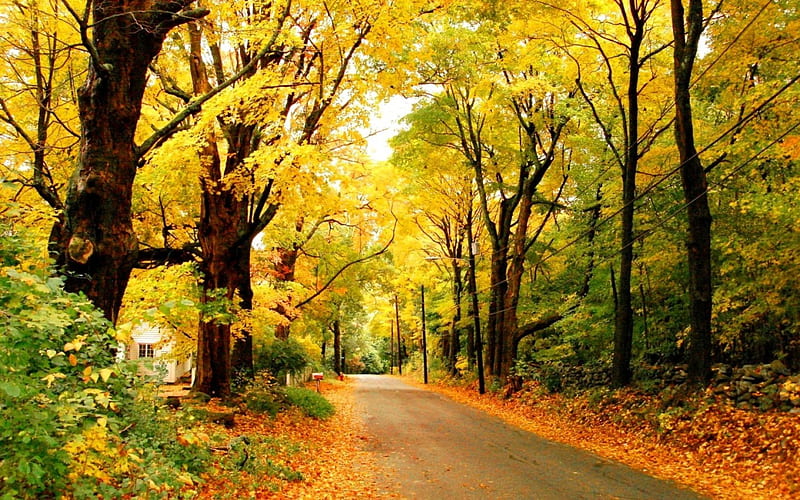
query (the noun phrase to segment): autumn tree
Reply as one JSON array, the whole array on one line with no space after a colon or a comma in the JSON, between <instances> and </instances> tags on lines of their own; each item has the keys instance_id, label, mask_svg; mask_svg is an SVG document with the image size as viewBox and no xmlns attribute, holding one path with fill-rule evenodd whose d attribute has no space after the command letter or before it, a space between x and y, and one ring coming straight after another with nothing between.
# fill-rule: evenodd
<instances>
[{"instance_id":1,"label":"autumn tree","mask_svg":"<svg viewBox=\"0 0 800 500\"><path fill-rule=\"evenodd\" d=\"M429 144L424 137L411 130L400 134L392 140L396 150L391 162L404 173L402 174L409 184L405 194L412 206L412 216L418 229L426 244L423 250L432 264L448 273L451 290L450 295L452 303L448 311L451 315L448 335L444 336L442 343L444 361L451 374L457 374L456 366L462 343L462 332L467 332L467 351L473 354L470 327L465 327L463 313L468 265L466 246L470 244L467 238L467 225L472 223L476 199L476 195L471 177L460 164L458 151Z\"/></svg>"},{"instance_id":2,"label":"autumn tree","mask_svg":"<svg viewBox=\"0 0 800 500\"><path fill-rule=\"evenodd\" d=\"M798 333L793 315L798 299L796 291L785 278L794 275L798 262L792 249L797 245L797 232L792 229L798 208L794 191L797 180L797 146L798 40L786 35L799 29L796 11L788 2L742 2L737 0L713 6L705 15L704 45L709 51L696 61L692 85L694 132L707 175L711 195L709 201L714 217L712 244L714 279L714 302L712 312L712 359L738 364L764 362L780 357L795 369L799 367Z\"/></svg>"},{"instance_id":3,"label":"autumn tree","mask_svg":"<svg viewBox=\"0 0 800 500\"><path fill-rule=\"evenodd\" d=\"M374 26L386 13L386 6L370 4L354 11L298 2L258 7L243 5L228 13L245 27L259 26L238 41L235 57L226 57L220 40L231 20L190 24L189 41L194 95L206 95L215 83L238 77L242 82L208 105L190 133L175 138L174 147L189 155L200 144L202 206L198 231L203 256L201 264L207 298L222 296L245 311L252 309L251 256L253 243L287 202L308 207L316 193L328 191L324 184L334 180L325 168L358 137L349 129L362 117L350 111L363 96L353 90L358 82L351 71L359 49ZM247 330L240 331L240 340L231 345L230 325L208 318L201 323L198 388L212 394L225 394L229 388L230 366L228 351L233 348L233 362L246 373L252 370L252 340ZM300 238L277 250L277 267L286 281L292 277L303 234L313 235L315 226L336 211L317 213L299 213L291 224ZM205 48L215 55L209 68L202 55ZM340 96L346 89L351 95L347 100Z\"/></svg>"},{"instance_id":4,"label":"autumn tree","mask_svg":"<svg viewBox=\"0 0 800 500\"><path fill-rule=\"evenodd\" d=\"M83 293L112 321L116 321L124 292L137 258L138 245L131 218L131 203L133 182L143 151L134 140L139 119L149 66L160 50L166 36L175 27L203 17L209 12L204 9L189 9L190 1L161 2L156 0L141 0L126 3L108 2L88 2L81 13L68 3L63 4L72 14L80 32L82 43L90 58L85 82L78 90L78 101L81 124L78 165L66 191L63 216L54 226L51 238L51 250L62 273L66 276L66 290Z\"/></svg>"},{"instance_id":5,"label":"autumn tree","mask_svg":"<svg viewBox=\"0 0 800 500\"><path fill-rule=\"evenodd\" d=\"M673 32L675 95L675 136L680 158L681 176L688 217L687 250L689 273L689 293L691 312L691 333L688 358L690 378L696 381L706 381L710 376L711 340L712 286L711 259L711 217L708 200L708 185L705 171L695 144L690 90L694 65L704 25L702 0L690 0L686 12L683 0L671 0L671 12Z\"/></svg>"},{"instance_id":6,"label":"autumn tree","mask_svg":"<svg viewBox=\"0 0 800 500\"><path fill-rule=\"evenodd\" d=\"M0 177L15 188L4 211L13 206L18 207L15 219L25 226L39 228L43 234L51 228L53 214L58 214L64 208L63 189L71 172L71 158L77 156L79 129L74 80L85 64L84 54L79 48L80 37L59 3L27 2L17 2L0 7L6 30L0 37L1 76L0 91L0 122L4 126L0 138L5 157L0 167Z\"/></svg>"},{"instance_id":7,"label":"autumn tree","mask_svg":"<svg viewBox=\"0 0 800 500\"><path fill-rule=\"evenodd\" d=\"M480 214L492 247L491 284L487 338L487 368L490 374L505 377L509 373L520 338L557 320L558 315L548 315L544 322L533 321L532 329L518 326L517 309L527 253L540 233L534 229L537 206L544 206L544 217L537 222L545 225L554 202L550 193L558 193L558 186L543 182L551 166L558 164L566 170L569 154L563 154L562 136L570 117L562 112L573 93L559 84L555 76L540 69L542 64L561 65L558 57L531 44L514 47L509 36L498 50L489 37L493 24L487 20L485 30L461 31L454 27L444 30L441 36L462 41L459 53L443 49L441 55L420 72L430 81L443 81L441 94L431 97L431 113L436 115L425 122L413 121L417 133L426 133L430 141L459 151L474 180L481 209ZM495 73L484 74L477 69L491 66Z\"/></svg>"},{"instance_id":8,"label":"autumn tree","mask_svg":"<svg viewBox=\"0 0 800 500\"><path fill-rule=\"evenodd\" d=\"M661 1L642 0L627 3L615 1L609 13L598 15L589 10L568 8L562 4L549 6L562 16L564 24L573 28L576 38L557 43L570 55L578 68L577 84L581 95L589 108L615 164L619 167L622 181L621 195L619 251L620 259L619 275L615 285L615 313L613 379L616 385L627 385L631 377L630 365L632 354L634 323L632 300L632 282L635 236L634 228L637 194L637 176L640 160L666 128L663 122L668 107L664 99L660 104L658 98L646 100L651 110L647 121L642 121L643 95L652 94L660 74L656 56L668 46L659 37L664 28L659 16ZM603 83L593 80L595 75L602 75ZM594 56L586 57L586 51L594 52Z\"/></svg>"}]
</instances>

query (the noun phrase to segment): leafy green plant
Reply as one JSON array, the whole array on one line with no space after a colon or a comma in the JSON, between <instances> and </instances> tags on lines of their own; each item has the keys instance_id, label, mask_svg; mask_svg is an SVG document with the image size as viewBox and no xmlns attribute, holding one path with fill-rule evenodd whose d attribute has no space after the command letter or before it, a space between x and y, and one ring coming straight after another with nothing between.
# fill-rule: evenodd
<instances>
[{"instance_id":1,"label":"leafy green plant","mask_svg":"<svg viewBox=\"0 0 800 500\"><path fill-rule=\"evenodd\" d=\"M265 413L274 418L286 405L286 401L284 393L278 389L278 385L274 378L270 376L268 372L260 372L245 388L241 395L243 402L248 409L255 412Z\"/></svg>"},{"instance_id":2,"label":"leafy green plant","mask_svg":"<svg viewBox=\"0 0 800 500\"><path fill-rule=\"evenodd\" d=\"M286 340L276 340L260 348L254 353L255 363L257 372L266 370L280 380L288 374L299 374L311 361L305 348L295 339L290 338Z\"/></svg>"},{"instance_id":3,"label":"leafy green plant","mask_svg":"<svg viewBox=\"0 0 800 500\"><path fill-rule=\"evenodd\" d=\"M147 381L138 377L136 365L115 359L118 345L112 325L84 297L65 292L61 279L49 276L46 270L30 262L21 243L0 231L0 310L0 439L3 454L0 465L0 498L51 498L62 496L77 498L116 498L128 495L156 497L194 482L209 454L198 440L178 439L187 421L182 416L164 409L147 388Z\"/></svg>"},{"instance_id":4,"label":"leafy green plant","mask_svg":"<svg viewBox=\"0 0 800 500\"><path fill-rule=\"evenodd\" d=\"M287 387L285 390L287 400L290 404L299 408L308 416L320 419L325 419L331 417L335 412L334 406L321 395L311 390L297 387Z\"/></svg>"}]
</instances>

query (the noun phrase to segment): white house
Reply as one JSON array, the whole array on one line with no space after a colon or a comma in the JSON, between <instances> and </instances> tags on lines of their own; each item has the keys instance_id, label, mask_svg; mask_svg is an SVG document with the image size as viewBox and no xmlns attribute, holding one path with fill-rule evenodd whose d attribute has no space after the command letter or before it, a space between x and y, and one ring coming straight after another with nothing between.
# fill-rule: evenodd
<instances>
[{"instance_id":1,"label":"white house","mask_svg":"<svg viewBox=\"0 0 800 500\"><path fill-rule=\"evenodd\" d=\"M178 360L168 356L172 352L173 342L162 342L162 335L158 327L145 323L141 323L133 328L131 336L133 341L129 345L127 349L127 358L133 360L153 361L152 368L146 366L143 362L139 369L142 374L152 374L161 369L167 370L163 381L167 383L175 383L184 375L190 372L192 367L191 356L184 360Z\"/></svg>"}]
</instances>

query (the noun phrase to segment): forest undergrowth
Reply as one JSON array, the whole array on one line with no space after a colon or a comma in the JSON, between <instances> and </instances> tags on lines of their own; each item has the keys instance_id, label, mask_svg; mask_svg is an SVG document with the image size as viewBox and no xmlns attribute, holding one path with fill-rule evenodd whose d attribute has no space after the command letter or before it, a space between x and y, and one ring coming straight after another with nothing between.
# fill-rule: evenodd
<instances>
[{"instance_id":1,"label":"forest undergrowth","mask_svg":"<svg viewBox=\"0 0 800 500\"><path fill-rule=\"evenodd\" d=\"M630 389L587 392L572 396L550 393L537 384L528 382L521 390L506 398L502 392L478 394L475 384L468 385L436 384L429 387L457 401L482 410L511 424L552 440L571 445L620 462L664 479L674 480L714 499L787 499L800 497L800 414L784 412L762 412L736 409L729 404L700 395L685 396L677 406L664 406L664 399Z\"/></svg>"},{"instance_id":2,"label":"forest undergrowth","mask_svg":"<svg viewBox=\"0 0 800 500\"><path fill-rule=\"evenodd\" d=\"M536 383L526 383L521 390L506 398L501 391L479 395L475 386L442 382L423 386L538 435L612 459L661 478L675 481L713 499L788 499L800 496L800 415L784 412L759 412L739 409L701 395L683 396L680 405L664 406L665 397L645 394L634 389L594 391L568 396L548 392ZM352 381L322 383L322 394L336 407L336 414L324 420L310 417L295 409L280 413L274 420L265 414L246 412L236 414L236 425L229 429L217 424L206 424L205 433L225 436L214 449L219 456L218 465L206 473L197 497L207 499L250 498L300 499L365 498L385 497L377 491L374 477L381 467L366 448L368 437L359 416ZM252 457L238 456L237 443L246 443ZM212 412L227 409L213 401L205 407Z\"/></svg>"},{"instance_id":3,"label":"forest undergrowth","mask_svg":"<svg viewBox=\"0 0 800 500\"><path fill-rule=\"evenodd\" d=\"M325 419L313 418L295 409L280 413L273 419L266 414L248 411L237 413L235 425L229 429L217 424L207 424L207 433L224 434L223 442L215 448L219 459L216 466L206 473L197 498L209 500L249 498L294 499L375 498L374 463L362 444L366 439L355 405L352 382L321 383L321 393L336 408L335 415ZM251 455L247 460L230 456L237 453L237 443L246 444ZM231 410L212 400L207 406L207 410L224 412ZM231 462L238 465L229 471Z\"/></svg>"}]
</instances>

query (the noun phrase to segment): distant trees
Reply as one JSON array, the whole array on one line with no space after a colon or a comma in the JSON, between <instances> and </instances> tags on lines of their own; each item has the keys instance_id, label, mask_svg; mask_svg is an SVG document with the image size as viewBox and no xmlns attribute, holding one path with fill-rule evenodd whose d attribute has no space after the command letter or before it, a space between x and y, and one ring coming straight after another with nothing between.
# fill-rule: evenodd
<instances>
[{"instance_id":1,"label":"distant trees","mask_svg":"<svg viewBox=\"0 0 800 500\"><path fill-rule=\"evenodd\" d=\"M793 258L767 265L762 258L738 252L770 245L732 243L736 233L751 235L750 221L735 228L733 209L752 213L775 201L768 219L776 221L793 212L795 204L782 199L774 189L793 176L795 152L778 161L784 141L792 142L797 131L768 126L762 111L785 113L798 75L785 73L776 62L781 36L763 23L767 9L789 27L795 21L776 5L746 6L740 3L715 6L705 17L702 2L609 2L606 9L575 3L536 2L535 15L513 3L457 10L473 23L463 33L439 17L436 34L427 37L427 62L416 67L422 105L408 118L410 129L397 140L403 169L416 150L420 158L431 159L436 148L462 153L464 161L450 165L453 172L474 171L486 244L493 249L488 281L482 290L489 304L487 357L489 373L503 377L510 372L518 342L535 333L524 350L537 361L610 362L614 386L631 382L633 358L686 363L692 380L707 380L713 359L765 359L768 344L777 357L796 352L783 305L795 302L784 283L768 279L782 291L776 295L745 279L748 258L754 258L766 268L795 266ZM508 153L518 145L519 158L534 158L546 167L548 144L556 144L556 166L564 177L560 188L552 175L532 199L542 225L528 226L525 190L514 192L515 186L537 186L524 167L511 171ZM712 239L710 229L713 209L724 233ZM518 134L500 135L512 122L519 124ZM737 327L711 321L723 317L736 321ZM755 164L750 180L735 180ZM493 44L481 37L499 28ZM723 263L719 273L711 273L715 257ZM708 33L706 52L700 49L702 33ZM748 316L746 323L735 320L735 310ZM525 144L534 145L535 154L525 157ZM709 186L718 188L716 205L709 193ZM514 74L515 60L523 64L524 70ZM775 341L767 341L769 328L776 332ZM775 326L777 317L786 318L783 328ZM745 288L755 293L750 300L742 294ZM762 43L763 53L748 48ZM416 168L430 169L428 159ZM425 210L429 217L443 208ZM537 73L538 62L548 68ZM442 40L458 40L448 46Z\"/></svg>"}]
</instances>

